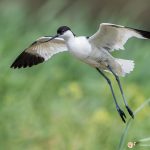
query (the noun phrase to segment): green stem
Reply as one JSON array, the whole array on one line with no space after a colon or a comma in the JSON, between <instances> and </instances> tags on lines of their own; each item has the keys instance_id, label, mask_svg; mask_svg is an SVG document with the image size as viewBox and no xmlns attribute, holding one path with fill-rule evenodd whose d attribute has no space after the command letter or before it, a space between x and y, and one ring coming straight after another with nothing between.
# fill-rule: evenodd
<instances>
[{"instance_id":1,"label":"green stem","mask_svg":"<svg viewBox=\"0 0 150 150\"><path fill-rule=\"evenodd\" d=\"M122 134L118 148L118 150L122 150L125 144L125 142L129 128L133 119L131 117L128 121L126 126ZM150 99L147 100L139 107L135 110L134 115L135 115L141 111L144 107L150 103Z\"/></svg>"}]
</instances>

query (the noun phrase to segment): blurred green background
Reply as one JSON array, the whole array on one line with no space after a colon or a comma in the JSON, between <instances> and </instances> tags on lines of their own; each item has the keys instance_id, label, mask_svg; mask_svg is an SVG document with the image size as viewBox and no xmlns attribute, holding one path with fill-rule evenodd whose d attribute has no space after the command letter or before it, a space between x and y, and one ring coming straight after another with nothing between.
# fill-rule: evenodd
<instances>
[{"instance_id":1,"label":"blurred green background","mask_svg":"<svg viewBox=\"0 0 150 150\"><path fill-rule=\"evenodd\" d=\"M126 125L121 120L117 112L108 86L105 80L100 76L96 70L77 60L68 53L63 53L54 57L46 63L31 68L16 70L10 69L11 64L19 53L37 38L44 35L54 35L58 27L62 25L66 25L72 28L76 35L84 35L89 36L96 32L101 22L106 22L124 25L150 31L150 0L90 0L29 0L0 0L0 7L0 76L0 150L104 150L113 150L117 149L123 131ZM134 71L129 75L121 79L125 94L132 109L134 110L141 105L144 101L150 97L150 40L145 40L131 39L126 46L127 51L118 51L113 53L114 56L129 59L135 60L136 65ZM146 107L143 111L138 114L134 120L127 136L126 142L147 137L150 136L150 118L149 114L150 108ZM114 79L113 84L116 95L121 106L124 107L118 87ZM113 80L112 75L107 75ZM128 149L126 144L123 149Z\"/></svg>"}]
</instances>

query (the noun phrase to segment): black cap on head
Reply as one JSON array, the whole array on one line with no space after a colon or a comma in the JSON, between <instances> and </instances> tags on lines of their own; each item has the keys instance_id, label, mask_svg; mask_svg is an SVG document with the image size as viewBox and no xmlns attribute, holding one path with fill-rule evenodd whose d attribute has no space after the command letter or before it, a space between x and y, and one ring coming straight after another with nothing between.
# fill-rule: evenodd
<instances>
[{"instance_id":1,"label":"black cap on head","mask_svg":"<svg viewBox=\"0 0 150 150\"><path fill-rule=\"evenodd\" d=\"M63 33L69 30L72 30L68 27L66 26L62 26L58 28L57 33L58 34L62 35Z\"/></svg>"}]
</instances>

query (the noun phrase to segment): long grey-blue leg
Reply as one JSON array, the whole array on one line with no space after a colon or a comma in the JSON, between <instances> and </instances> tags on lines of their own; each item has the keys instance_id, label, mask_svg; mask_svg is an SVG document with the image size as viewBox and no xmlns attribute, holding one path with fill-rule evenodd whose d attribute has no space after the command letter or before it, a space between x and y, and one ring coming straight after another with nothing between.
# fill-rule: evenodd
<instances>
[{"instance_id":1,"label":"long grey-blue leg","mask_svg":"<svg viewBox=\"0 0 150 150\"><path fill-rule=\"evenodd\" d=\"M124 112L122 111L117 102L113 89L110 79L102 72L104 71L102 71L98 68L96 68L101 75L105 78L108 83L111 90L111 92L113 96L113 98L115 102L116 108L118 112L124 123L127 122L125 120L126 116Z\"/></svg>"},{"instance_id":2,"label":"long grey-blue leg","mask_svg":"<svg viewBox=\"0 0 150 150\"><path fill-rule=\"evenodd\" d=\"M134 118L134 115L132 111L128 105L128 104L125 98L123 90L121 84L119 77L116 75L110 66L108 66L108 68L112 73L114 75L119 87L123 100L127 110L131 117Z\"/></svg>"}]
</instances>

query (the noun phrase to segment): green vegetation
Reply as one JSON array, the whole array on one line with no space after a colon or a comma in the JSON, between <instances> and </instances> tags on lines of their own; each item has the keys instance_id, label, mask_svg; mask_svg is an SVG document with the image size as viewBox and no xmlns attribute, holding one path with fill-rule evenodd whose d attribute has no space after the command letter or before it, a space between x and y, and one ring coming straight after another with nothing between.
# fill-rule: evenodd
<instances>
[{"instance_id":1,"label":"green vegetation","mask_svg":"<svg viewBox=\"0 0 150 150\"><path fill-rule=\"evenodd\" d=\"M133 120L134 119L130 118L127 123L126 127L122 135L119 145L118 150L122 150L125 144L125 141L129 131L129 129ZM128 147L132 148L136 146L136 147L139 146L149 147L150 145L146 143L147 144L141 144L144 142L148 142L150 141L150 137L146 138L144 138L140 140L134 139L134 141L128 141ZM147 100L140 106L135 110L134 114L136 117L137 113L138 113L143 110L146 106L150 104L150 99Z\"/></svg>"},{"instance_id":2,"label":"green vegetation","mask_svg":"<svg viewBox=\"0 0 150 150\"><path fill-rule=\"evenodd\" d=\"M118 24L137 26L126 16L118 18L116 14L109 16L103 12L99 15L93 24L83 18L88 18L86 9L82 12L76 13L77 7L70 7L67 13L55 18L56 14L56 9L50 10L53 8L61 8L59 2L49 1L37 11L33 13L27 11L22 2L5 2L0 2L0 61L1 59L0 68L1 71L0 76L0 150L117 150L125 125L121 120L117 112L108 86L104 79L100 76L96 70L77 60L67 53L63 53L54 57L49 61L43 64L31 68L16 70L10 69L10 65L18 54L33 41L37 38L43 35L55 34L56 29L61 25L69 25L76 34L91 35L96 31L100 22L110 22ZM120 51L114 52L114 56L135 60L136 65L135 69L131 74L121 79L125 94L132 109L136 110L144 101L150 97L149 91L150 83L150 71L149 67L150 59L150 41L146 40L141 41L136 39L131 39L126 46L127 51ZM139 113L132 122L131 128L126 137L126 142L123 149L128 149L127 146L128 141L134 141L134 139L142 139L150 136L150 125L149 113L150 109L148 105ZM118 87L114 79L113 84L116 95L121 106L124 107ZM74 13L74 18L69 17ZM115 78L108 74L111 79ZM62 0L65 5L66 0ZM77 5L81 7L84 5ZM106 15L106 20L104 19Z\"/></svg>"}]
</instances>

